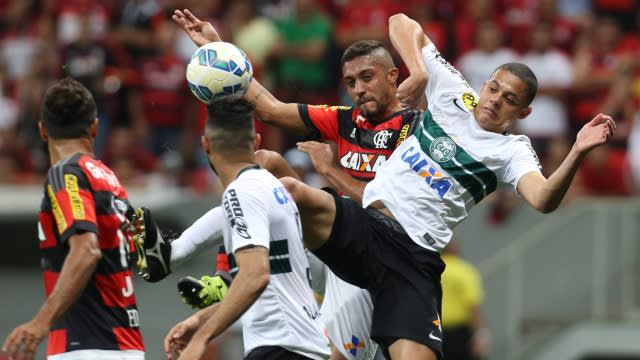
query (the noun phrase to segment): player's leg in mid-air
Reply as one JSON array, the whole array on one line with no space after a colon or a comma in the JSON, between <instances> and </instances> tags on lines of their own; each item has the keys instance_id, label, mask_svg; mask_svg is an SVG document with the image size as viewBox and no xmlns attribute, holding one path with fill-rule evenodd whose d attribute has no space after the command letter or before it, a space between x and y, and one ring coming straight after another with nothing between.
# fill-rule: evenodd
<instances>
[{"instance_id":1,"label":"player's leg in mid-air","mask_svg":"<svg viewBox=\"0 0 640 360\"><path fill-rule=\"evenodd\" d=\"M329 239L336 215L336 208L333 195L323 190L314 188L292 177L285 177L280 179L284 186L294 199L300 212L300 216L304 237L305 246L311 250L314 250L322 246Z\"/></svg>"}]
</instances>

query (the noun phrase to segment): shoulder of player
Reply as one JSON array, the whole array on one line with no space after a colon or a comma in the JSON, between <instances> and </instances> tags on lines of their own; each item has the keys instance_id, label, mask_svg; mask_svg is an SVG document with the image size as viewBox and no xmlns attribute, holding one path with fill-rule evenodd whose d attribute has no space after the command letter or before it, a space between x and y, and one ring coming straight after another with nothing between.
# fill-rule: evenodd
<instances>
[{"instance_id":1,"label":"shoulder of player","mask_svg":"<svg viewBox=\"0 0 640 360\"><path fill-rule=\"evenodd\" d=\"M268 192L272 189L275 182L279 182L273 175L264 169L260 169L260 171L248 171L240 175L242 175L232 181L227 187L223 194L232 193L236 195L258 199L264 194Z\"/></svg>"},{"instance_id":2,"label":"shoulder of player","mask_svg":"<svg viewBox=\"0 0 640 360\"><path fill-rule=\"evenodd\" d=\"M87 183L89 174L87 174L86 169L81 164L81 160L86 154L77 153L52 165L47 174L47 183L52 185L56 191L64 187L69 180L69 176L73 176L76 183L80 182L83 184Z\"/></svg>"}]
</instances>

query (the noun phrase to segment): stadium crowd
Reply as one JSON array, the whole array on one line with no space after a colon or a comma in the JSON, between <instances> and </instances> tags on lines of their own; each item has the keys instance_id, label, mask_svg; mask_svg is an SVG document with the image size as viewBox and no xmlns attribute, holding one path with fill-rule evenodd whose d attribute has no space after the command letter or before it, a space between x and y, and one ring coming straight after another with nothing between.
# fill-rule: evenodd
<instances>
[{"instance_id":1,"label":"stadium crowd","mask_svg":"<svg viewBox=\"0 0 640 360\"><path fill-rule=\"evenodd\" d=\"M205 109L189 92L183 72L195 47L189 39L170 19L174 9L189 8L202 19L211 21L224 39L244 49L254 65L254 75L282 101L315 104L340 103L349 104L340 80L339 57L346 46L359 39L376 39L388 44L387 18L400 11L419 21L446 59L458 66L476 92L495 66L510 61L521 61L533 68L541 85L530 116L510 131L529 135L540 157L545 175L551 174L568 152L577 131L598 112L611 113L619 125L613 143L595 149L584 163L572 187L573 195L627 196L640 190L640 9L636 0L407 0L196 0L0 0L0 184L40 184L48 167L46 149L39 140L37 127L43 91L55 80L68 75L80 81L97 96L101 130L96 145L97 155L118 174L127 187L178 186L201 192L220 191L198 142L206 116ZM258 122L258 131L263 134L263 147L285 153L297 140ZM499 222L511 200L496 201L495 222ZM310 162L295 154L296 165L310 167Z\"/></svg>"}]
</instances>

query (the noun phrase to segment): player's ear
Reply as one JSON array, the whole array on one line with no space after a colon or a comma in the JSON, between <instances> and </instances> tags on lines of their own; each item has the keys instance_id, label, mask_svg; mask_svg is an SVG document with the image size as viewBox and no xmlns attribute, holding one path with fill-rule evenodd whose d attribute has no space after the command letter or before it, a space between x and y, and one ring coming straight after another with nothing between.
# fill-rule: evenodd
<instances>
[{"instance_id":1,"label":"player's ear","mask_svg":"<svg viewBox=\"0 0 640 360\"><path fill-rule=\"evenodd\" d=\"M388 79L390 83L397 84L397 82L399 74L399 69L394 67L394 68L389 69L388 75Z\"/></svg>"},{"instance_id":2,"label":"player's ear","mask_svg":"<svg viewBox=\"0 0 640 360\"><path fill-rule=\"evenodd\" d=\"M206 154L209 155L210 153L210 147L209 143L207 139L203 134L201 137L201 144Z\"/></svg>"},{"instance_id":3,"label":"player's ear","mask_svg":"<svg viewBox=\"0 0 640 360\"><path fill-rule=\"evenodd\" d=\"M91 139L95 139L97 137L97 133L98 129L99 119L96 117L92 123L90 127L90 131L89 132Z\"/></svg>"},{"instance_id":4,"label":"player's ear","mask_svg":"<svg viewBox=\"0 0 640 360\"><path fill-rule=\"evenodd\" d=\"M522 109L518 116L518 119L523 119L527 117L531 112L532 110L531 106L525 107L527 108Z\"/></svg>"},{"instance_id":5,"label":"player's ear","mask_svg":"<svg viewBox=\"0 0 640 360\"><path fill-rule=\"evenodd\" d=\"M48 142L48 134L44 125L41 120L40 122L39 120L38 125L40 136L43 141L44 142Z\"/></svg>"},{"instance_id":6,"label":"player's ear","mask_svg":"<svg viewBox=\"0 0 640 360\"><path fill-rule=\"evenodd\" d=\"M261 136L259 133L255 133L253 141L253 147L254 151L258 151L256 150L260 149L261 141Z\"/></svg>"}]
</instances>

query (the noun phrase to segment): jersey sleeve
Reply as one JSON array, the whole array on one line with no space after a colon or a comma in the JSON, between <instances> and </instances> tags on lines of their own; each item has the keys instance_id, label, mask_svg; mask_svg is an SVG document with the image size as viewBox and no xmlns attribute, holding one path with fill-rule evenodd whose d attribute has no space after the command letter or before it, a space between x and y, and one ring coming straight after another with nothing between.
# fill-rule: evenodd
<instances>
[{"instance_id":1,"label":"jersey sleeve","mask_svg":"<svg viewBox=\"0 0 640 360\"><path fill-rule=\"evenodd\" d=\"M513 150L512 155L503 171L500 175L500 181L511 185L517 189L518 183L522 176L530 172L541 172L541 166L538 158L528 138L521 136L515 143L512 149Z\"/></svg>"},{"instance_id":2,"label":"jersey sleeve","mask_svg":"<svg viewBox=\"0 0 640 360\"><path fill-rule=\"evenodd\" d=\"M339 136L338 115L340 111L347 111L351 112L353 108L342 106L314 105L298 104L298 109L300 116L311 133L310 140L328 140L338 142Z\"/></svg>"},{"instance_id":3,"label":"jersey sleeve","mask_svg":"<svg viewBox=\"0 0 640 360\"><path fill-rule=\"evenodd\" d=\"M87 178L78 165L64 165L52 168L48 175L48 179L45 191L51 205L57 230L60 237L60 242L65 244L72 235L87 232L93 232L98 234L98 229L96 215L94 198Z\"/></svg>"},{"instance_id":4,"label":"jersey sleeve","mask_svg":"<svg viewBox=\"0 0 640 360\"><path fill-rule=\"evenodd\" d=\"M453 92L457 94L467 92L473 92L473 91L464 77L459 71L443 58L433 43L422 48L422 56L427 71L429 75L429 79L425 90L425 94L429 104L437 106L448 99L447 95Z\"/></svg>"},{"instance_id":5,"label":"jersey sleeve","mask_svg":"<svg viewBox=\"0 0 640 360\"><path fill-rule=\"evenodd\" d=\"M257 194L241 184L238 184L225 190L223 197L223 206L225 210L225 215L230 227L230 248L227 248L227 252L234 253L240 248L251 245L256 246L262 246L268 249L270 232L269 225L269 211L265 199L261 198L259 193Z\"/></svg>"}]
</instances>

